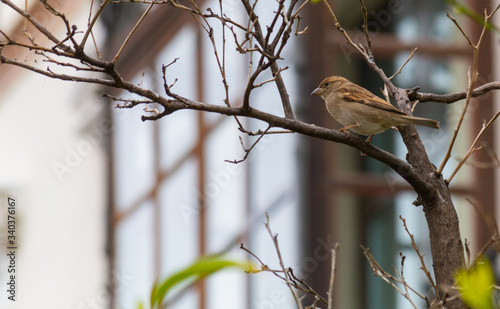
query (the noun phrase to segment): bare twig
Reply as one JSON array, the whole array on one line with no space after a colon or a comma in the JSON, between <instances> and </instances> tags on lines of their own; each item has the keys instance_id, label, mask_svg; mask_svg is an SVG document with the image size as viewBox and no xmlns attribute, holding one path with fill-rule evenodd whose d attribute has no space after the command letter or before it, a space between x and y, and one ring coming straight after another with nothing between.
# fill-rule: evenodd
<instances>
[{"instance_id":1,"label":"bare twig","mask_svg":"<svg viewBox=\"0 0 500 309\"><path fill-rule=\"evenodd\" d=\"M481 205L474 202L471 199L467 198L466 199L475 209L481 218L486 224L492 234L492 236L488 242L487 242L479 252L474 260L472 265L470 263L469 266L471 266L477 264L485 253L488 248L493 244L498 242L500 239L500 234L496 220L481 207Z\"/></svg>"},{"instance_id":2,"label":"bare twig","mask_svg":"<svg viewBox=\"0 0 500 309\"><path fill-rule=\"evenodd\" d=\"M491 159L491 162L481 162L470 159L465 163L476 168L491 168L500 167L500 160L499 160L497 155L493 149L488 145L483 145L482 148Z\"/></svg>"},{"instance_id":3,"label":"bare twig","mask_svg":"<svg viewBox=\"0 0 500 309\"><path fill-rule=\"evenodd\" d=\"M268 132L263 131L260 129L256 131L251 131L240 127L239 130L244 133L245 133L250 136L255 136L259 135L259 136L263 134L267 135L274 134L288 134L293 133L295 132L287 130L283 130L267 131Z\"/></svg>"},{"instance_id":4,"label":"bare twig","mask_svg":"<svg viewBox=\"0 0 500 309\"><path fill-rule=\"evenodd\" d=\"M334 25L338 30L346 39L348 44L352 47L356 49L359 53L363 55L364 55L366 59L368 56L364 50L357 45L359 44L355 44L345 30L340 24L336 16L327 0L322 0L325 5L327 8L334 23Z\"/></svg>"},{"instance_id":5,"label":"bare twig","mask_svg":"<svg viewBox=\"0 0 500 309\"><path fill-rule=\"evenodd\" d=\"M327 300L317 292L309 285L302 279L297 278L294 273L292 268L288 268L287 271L289 275L289 281L294 288L308 294L314 296L315 300L320 301L326 305L328 304ZM286 273L282 270L278 270L272 269L267 265L255 254L241 244L240 248L248 253L252 256L259 261L261 268L260 270L254 270L250 272L255 273L264 271L266 272L270 272L280 279L286 283L287 281L283 274Z\"/></svg>"},{"instance_id":6,"label":"bare twig","mask_svg":"<svg viewBox=\"0 0 500 309\"><path fill-rule=\"evenodd\" d=\"M476 151L482 148L480 147L482 146L476 147L476 146L480 138L483 134L500 115L500 111L498 111L490 120L487 124L483 124L483 126L477 135L470 147L468 151L464 157L459 163L447 180L448 183L452 182L451 181L460 169L472 154Z\"/></svg>"},{"instance_id":7,"label":"bare twig","mask_svg":"<svg viewBox=\"0 0 500 309\"><path fill-rule=\"evenodd\" d=\"M420 252L416 243L414 237L410 232L406 224L406 220L400 215L399 218L402 222L405 230L409 236L411 241L412 246L414 250L417 254L419 258L421 266L422 271L423 271L432 287L436 296L439 295L438 289L430 273L425 264L424 257Z\"/></svg>"},{"instance_id":8,"label":"bare twig","mask_svg":"<svg viewBox=\"0 0 500 309\"><path fill-rule=\"evenodd\" d=\"M111 0L110 3L115 4L119 4L134 3L151 4L153 1L157 4L169 4L173 1L171 0L160 0L156 1L152 0Z\"/></svg>"},{"instance_id":9,"label":"bare twig","mask_svg":"<svg viewBox=\"0 0 500 309\"><path fill-rule=\"evenodd\" d=\"M80 49L83 50L86 44L88 38L93 29L94 26L101 14L104 9L110 1L111 0L104 0L99 7L96 13L90 22L86 31L81 42L80 43Z\"/></svg>"},{"instance_id":10,"label":"bare twig","mask_svg":"<svg viewBox=\"0 0 500 309\"><path fill-rule=\"evenodd\" d=\"M331 249L332 254L331 261L331 267L330 278L328 296L328 309L332 309L334 308L333 303L333 289L335 277L336 267L336 258L339 245L338 243L335 243L334 248Z\"/></svg>"},{"instance_id":11,"label":"bare twig","mask_svg":"<svg viewBox=\"0 0 500 309\"><path fill-rule=\"evenodd\" d=\"M309 0L304 0L304 1L297 10L293 14L291 18L291 19L295 19L296 18L300 16L298 15L300 12L305 6L306 5L311 1ZM305 32L305 28L303 31ZM298 28L298 25L297 26Z\"/></svg>"},{"instance_id":12,"label":"bare twig","mask_svg":"<svg viewBox=\"0 0 500 309\"><path fill-rule=\"evenodd\" d=\"M447 12L447 16L456 26L462 34L467 41L470 46L474 49L478 48L477 47L477 45L472 43L472 42L468 36L464 31L458 22Z\"/></svg>"},{"instance_id":13,"label":"bare twig","mask_svg":"<svg viewBox=\"0 0 500 309\"><path fill-rule=\"evenodd\" d=\"M58 43L55 47L56 47L61 44L69 38L72 42L74 47L77 47L78 44L76 42L73 37L76 31L76 26L71 27L69 22L65 16L65 15L59 12L45 0L41 0L46 10L55 16L61 18L62 20L65 25L67 33L67 38Z\"/></svg>"},{"instance_id":14,"label":"bare twig","mask_svg":"<svg viewBox=\"0 0 500 309\"><path fill-rule=\"evenodd\" d=\"M470 261L471 263L471 259L470 242L466 239L468 238L465 238L464 242L465 252L466 250L467 264L466 262L467 267L469 267L471 266Z\"/></svg>"},{"instance_id":15,"label":"bare twig","mask_svg":"<svg viewBox=\"0 0 500 309\"><path fill-rule=\"evenodd\" d=\"M304 279L298 279L291 268L290 269L289 267L291 279L292 278L295 285L293 286L295 287L299 290L314 296L316 298L326 305L328 304L326 299L313 289L310 285L306 283ZM298 282L299 283L301 284L299 286Z\"/></svg>"},{"instance_id":16,"label":"bare twig","mask_svg":"<svg viewBox=\"0 0 500 309\"><path fill-rule=\"evenodd\" d=\"M148 104L155 103L154 101L150 100L136 100L119 98L105 93L103 93L102 96L108 98L112 99L114 101L118 102L122 102L125 104L118 104L114 107L123 109L127 108L131 108L141 104Z\"/></svg>"},{"instance_id":17,"label":"bare twig","mask_svg":"<svg viewBox=\"0 0 500 309\"><path fill-rule=\"evenodd\" d=\"M414 293L419 297L427 301L428 304L427 298L409 286L402 275L398 273L398 277L395 277L389 273L388 273L380 266L371 253L369 249L362 246L361 247L365 256L369 262L372 270L375 276L380 277L384 281L390 285L399 293L405 298L406 298L413 307L413 308L418 309L418 308L411 298L410 294L401 290L395 283L395 282L400 284L404 286L405 291L410 291ZM398 271L395 269L396 273Z\"/></svg>"},{"instance_id":18,"label":"bare twig","mask_svg":"<svg viewBox=\"0 0 500 309\"><path fill-rule=\"evenodd\" d=\"M244 151L245 151L245 154L243 158L239 160L225 160L225 162L236 164L240 163L246 160L248 157L251 151L268 131L270 130L271 126L270 124L268 127L257 139L249 148L246 148L240 135L239 139Z\"/></svg>"},{"instance_id":19,"label":"bare twig","mask_svg":"<svg viewBox=\"0 0 500 309\"><path fill-rule=\"evenodd\" d=\"M405 254L404 256L401 252L399 253L401 261L401 265L400 272L397 271L396 267L393 267L393 268L395 272L398 276L400 281L402 282L406 282L404 278L404 265L406 258ZM408 299L410 303L414 304L413 300L411 298L409 291L408 285L406 284L403 285L403 286L405 290L405 295L409 296L406 298Z\"/></svg>"},{"instance_id":20,"label":"bare twig","mask_svg":"<svg viewBox=\"0 0 500 309\"><path fill-rule=\"evenodd\" d=\"M25 24L27 20L28 21L39 31L46 37L53 42L57 44L60 42L54 35L41 24L36 20L32 16L9 0L2 0L1 2L5 3L6 5L10 7L14 10L25 19ZM69 47L65 45L62 45L63 50L68 51Z\"/></svg>"},{"instance_id":21,"label":"bare twig","mask_svg":"<svg viewBox=\"0 0 500 309\"><path fill-rule=\"evenodd\" d=\"M456 20L452 18L449 14L446 15L450 18L459 29L473 49L473 57L472 72L470 67L468 73L468 84L465 104L460 118L454 131L454 133L446 153L437 171L437 175L441 174L446 164L451 156L451 152L455 143L458 134L462 124L466 112L472 98L472 94L476 83L478 78L478 61L480 45L481 45L484 34L486 30L486 26L493 15L500 7L500 3L491 14L487 14L487 8L484 12L484 17L485 23L479 38L476 44L473 44L469 37L465 33Z\"/></svg>"},{"instance_id":22,"label":"bare twig","mask_svg":"<svg viewBox=\"0 0 500 309\"><path fill-rule=\"evenodd\" d=\"M102 59L94 34L92 29L90 32L90 33L95 50L98 58L101 59ZM91 0L91 4L90 6L88 19L87 24L87 26L89 26L91 22L91 18L94 2L94 0Z\"/></svg>"},{"instance_id":23,"label":"bare twig","mask_svg":"<svg viewBox=\"0 0 500 309\"><path fill-rule=\"evenodd\" d=\"M476 265L482 259L488 248L490 248L490 246L498 242L500 239L498 234L494 234L482 248L477 254L475 259L471 266Z\"/></svg>"},{"instance_id":24,"label":"bare twig","mask_svg":"<svg viewBox=\"0 0 500 309\"><path fill-rule=\"evenodd\" d=\"M471 100L471 95L473 87L477 80L477 66L474 66L472 76L469 67L468 74L468 88L466 101L460 117L456 127L454 131L453 135L444 157L439 167L436 172L439 176L441 174L446 164L451 156L452 151L460 129L469 105ZM476 49L474 53L476 60L477 54ZM474 63L478 64L475 59Z\"/></svg>"},{"instance_id":25,"label":"bare twig","mask_svg":"<svg viewBox=\"0 0 500 309\"><path fill-rule=\"evenodd\" d=\"M146 10L144 12L131 31L130 31L120 47L118 51L112 61L112 63L116 63L116 62L120 56L123 51L125 47L128 43L132 36L135 32L139 26L148 14L157 1L153 0Z\"/></svg>"},{"instance_id":26,"label":"bare twig","mask_svg":"<svg viewBox=\"0 0 500 309\"><path fill-rule=\"evenodd\" d=\"M401 73L402 70L406 65L412 58L415 52L418 48L414 47L416 48L413 48L409 56L406 61L402 64L396 72L390 77L387 79L391 80L396 76Z\"/></svg>"},{"instance_id":27,"label":"bare twig","mask_svg":"<svg viewBox=\"0 0 500 309\"><path fill-rule=\"evenodd\" d=\"M397 89L382 69L377 66L373 58L373 55L371 49L371 40L368 33L367 29L364 30L365 38L367 42L367 48L365 48L360 44L356 44L345 30L340 24L336 16L327 0L322 0L328 10L336 28L344 37L347 41L347 44L352 47L363 57L365 61L371 69L377 73L387 87L392 97L397 93ZM360 0L363 12L364 23L366 26L368 22L367 20L366 7L364 4L363 0Z\"/></svg>"},{"instance_id":28,"label":"bare twig","mask_svg":"<svg viewBox=\"0 0 500 309\"><path fill-rule=\"evenodd\" d=\"M78 71L101 72L104 72L104 70L100 68L89 66L87 63L87 67L83 67L67 62L62 62L52 58L46 54L44 53L39 53L40 55L44 57L43 61L46 62L55 64L61 66L70 67ZM48 67L47 70L51 70Z\"/></svg>"},{"instance_id":29,"label":"bare twig","mask_svg":"<svg viewBox=\"0 0 500 309\"><path fill-rule=\"evenodd\" d=\"M273 241L278 257L279 262L285 277L286 283L289 289L292 294L295 301L299 309L303 309L303 305L291 283L290 275L283 261L279 247L277 237L277 233L276 235L272 232L269 221L269 216L266 212L266 221L265 226L267 230Z\"/></svg>"},{"instance_id":30,"label":"bare twig","mask_svg":"<svg viewBox=\"0 0 500 309\"><path fill-rule=\"evenodd\" d=\"M254 88L257 88L262 86L270 82L275 82L277 77L278 76L275 76L270 79L264 81L258 84L254 85L253 89ZM287 66L286 67L279 69L280 74L281 72L286 70L290 67Z\"/></svg>"},{"instance_id":31,"label":"bare twig","mask_svg":"<svg viewBox=\"0 0 500 309\"><path fill-rule=\"evenodd\" d=\"M367 46L367 53L369 57L373 57L371 42L371 38L369 37L367 23L368 25L368 14L367 9L365 5L363 0L360 0L360 2L362 9L364 22L362 28L365 35L365 38Z\"/></svg>"},{"instance_id":32,"label":"bare twig","mask_svg":"<svg viewBox=\"0 0 500 309\"><path fill-rule=\"evenodd\" d=\"M262 268L269 269L269 267L265 264L264 263L261 259L248 249L244 247L243 243L240 244L240 249L244 250L256 259L258 260L261 265Z\"/></svg>"}]
</instances>

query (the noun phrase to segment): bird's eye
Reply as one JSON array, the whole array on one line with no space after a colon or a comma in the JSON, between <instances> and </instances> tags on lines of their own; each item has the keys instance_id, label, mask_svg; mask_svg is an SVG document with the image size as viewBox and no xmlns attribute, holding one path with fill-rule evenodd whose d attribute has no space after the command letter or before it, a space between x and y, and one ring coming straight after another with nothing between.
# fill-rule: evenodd
<instances>
[{"instance_id":1,"label":"bird's eye","mask_svg":"<svg viewBox=\"0 0 500 309\"><path fill-rule=\"evenodd\" d=\"M331 84L329 82L325 82L324 85L325 86L329 86Z\"/></svg>"}]
</instances>

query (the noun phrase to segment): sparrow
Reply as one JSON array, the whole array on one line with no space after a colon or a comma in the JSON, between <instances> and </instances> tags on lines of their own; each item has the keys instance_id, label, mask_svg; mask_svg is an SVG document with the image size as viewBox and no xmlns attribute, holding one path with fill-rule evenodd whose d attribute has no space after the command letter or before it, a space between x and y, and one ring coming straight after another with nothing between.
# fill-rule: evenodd
<instances>
[{"instance_id":1,"label":"sparrow","mask_svg":"<svg viewBox=\"0 0 500 309\"><path fill-rule=\"evenodd\" d=\"M345 132L348 130L361 135L369 135L367 142L369 142L374 134L380 133L392 127L411 124L416 125L439 129L439 122L431 119L410 116L401 111L385 100L383 100L366 89L340 76L332 76L323 80L315 90L310 95L320 95L325 102L327 110L332 117L344 126L340 131Z\"/></svg>"}]
</instances>

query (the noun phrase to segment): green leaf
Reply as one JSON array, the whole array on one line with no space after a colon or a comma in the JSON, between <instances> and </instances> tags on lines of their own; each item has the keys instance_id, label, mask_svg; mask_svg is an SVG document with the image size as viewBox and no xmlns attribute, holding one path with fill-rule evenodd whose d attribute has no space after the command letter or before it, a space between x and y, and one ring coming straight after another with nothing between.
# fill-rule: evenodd
<instances>
[{"instance_id":1,"label":"green leaf","mask_svg":"<svg viewBox=\"0 0 500 309\"><path fill-rule=\"evenodd\" d=\"M456 279L462 299L467 306L479 309L493 309L492 294L492 289L495 282L494 275L489 261L485 259L480 262L472 268L468 270L462 270L456 275Z\"/></svg>"},{"instance_id":2,"label":"green leaf","mask_svg":"<svg viewBox=\"0 0 500 309\"><path fill-rule=\"evenodd\" d=\"M313 3L318 3L322 1L323 0L310 0L312 4Z\"/></svg>"},{"instance_id":3,"label":"green leaf","mask_svg":"<svg viewBox=\"0 0 500 309\"><path fill-rule=\"evenodd\" d=\"M478 23L484 27L484 18L483 14L479 14L477 13L472 9L464 4L459 2L458 0L442 0L445 2L449 3L457 13L462 14L467 16ZM486 27L487 30L493 30L496 32L500 32L500 29L492 23L490 22L489 21Z\"/></svg>"},{"instance_id":4,"label":"green leaf","mask_svg":"<svg viewBox=\"0 0 500 309\"><path fill-rule=\"evenodd\" d=\"M151 308L157 305L158 306L163 302L167 294L173 287L186 282L192 283L213 273L228 267L235 267L247 270L252 266L247 262L238 262L221 258L220 256L208 256L200 259L189 266L173 274L167 278L165 280L154 285L151 295Z\"/></svg>"}]
</instances>

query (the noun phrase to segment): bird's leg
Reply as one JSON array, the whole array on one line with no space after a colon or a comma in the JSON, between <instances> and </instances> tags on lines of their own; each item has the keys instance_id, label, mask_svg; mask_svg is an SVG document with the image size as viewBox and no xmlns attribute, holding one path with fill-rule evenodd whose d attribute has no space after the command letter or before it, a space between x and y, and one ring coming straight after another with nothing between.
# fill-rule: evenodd
<instances>
[{"instance_id":1,"label":"bird's leg","mask_svg":"<svg viewBox=\"0 0 500 309\"><path fill-rule=\"evenodd\" d=\"M374 135L370 135L365 141L366 143L370 143L373 136Z\"/></svg>"},{"instance_id":2,"label":"bird's leg","mask_svg":"<svg viewBox=\"0 0 500 309\"><path fill-rule=\"evenodd\" d=\"M339 131L344 133L348 133L347 130L355 127L359 127L357 126L359 125L356 124L352 125L346 126L338 130Z\"/></svg>"}]
</instances>

